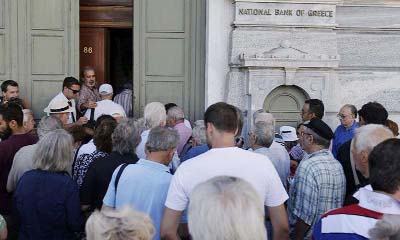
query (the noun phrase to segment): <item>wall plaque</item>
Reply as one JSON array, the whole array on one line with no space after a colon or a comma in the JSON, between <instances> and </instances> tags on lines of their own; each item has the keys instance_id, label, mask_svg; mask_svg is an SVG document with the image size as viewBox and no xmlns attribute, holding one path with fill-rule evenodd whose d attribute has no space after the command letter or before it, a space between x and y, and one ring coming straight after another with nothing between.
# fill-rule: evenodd
<instances>
[{"instance_id":1,"label":"wall plaque","mask_svg":"<svg viewBox=\"0 0 400 240\"><path fill-rule=\"evenodd\" d=\"M336 5L330 4L302 4L280 3L242 2L235 2L235 16L234 25L240 26L241 25L255 25L268 26L272 25L289 26L312 26L333 27L336 23L335 16L336 18Z\"/></svg>"}]
</instances>

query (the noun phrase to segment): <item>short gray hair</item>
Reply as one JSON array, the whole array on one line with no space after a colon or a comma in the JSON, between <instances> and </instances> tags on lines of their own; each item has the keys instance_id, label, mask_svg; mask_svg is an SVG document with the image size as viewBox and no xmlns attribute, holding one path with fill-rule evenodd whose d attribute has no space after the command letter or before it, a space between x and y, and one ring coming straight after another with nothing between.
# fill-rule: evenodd
<instances>
[{"instance_id":1,"label":"short gray hair","mask_svg":"<svg viewBox=\"0 0 400 240\"><path fill-rule=\"evenodd\" d=\"M321 146L325 148L329 148L330 144L330 140L328 140L322 137L311 129L312 128L309 128L304 125L303 124L306 133L307 133L313 136L313 143L317 145Z\"/></svg>"},{"instance_id":2,"label":"short gray hair","mask_svg":"<svg viewBox=\"0 0 400 240\"><path fill-rule=\"evenodd\" d=\"M180 107L176 106L171 108L170 108L167 113L167 116L169 119L182 120L184 119L184 113L182 109Z\"/></svg>"},{"instance_id":3,"label":"short gray hair","mask_svg":"<svg viewBox=\"0 0 400 240\"><path fill-rule=\"evenodd\" d=\"M385 214L381 220L377 221L377 222L373 228L369 230L370 239L375 240L399 240L400 238L400 217L399 215L389 214Z\"/></svg>"},{"instance_id":4,"label":"short gray hair","mask_svg":"<svg viewBox=\"0 0 400 240\"><path fill-rule=\"evenodd\" d=\"M393 133L391 130L384 126L379 124L368 124L355 129L355 131L353 143L353 149L355 145L358 152L364 151L371 152L374 147L385 140L394 137Z\"/></svg>"},{"instance_id":5,"label":"short gray hair","mask_svg":"<svg viewBox=\"0 0 400 240\"><path fill-rule=\"evenodd\" d=\"M272 125L274 129L275 127L275 119L273 115L270 113L263 112L256 114L254 118L254 124L256 124L258 122L267 122L265 123Z\"/></svg>"},{"instance_id":6,"label":"short gray hair","mask_svg":"<svg viewBox=\"0 0 400 240\"><path fill-rule=\"evenodd\" d=\"M144 111L145 126L148 128L152 128L165 124L166 120L166 112L165 108L163 104L159 102L151 102L145 106Z\"/></svg>"},{"instance_id":7,"label":"short gray hair","mask_svg":"<svg viewBox=\"0 0 400 240\"><path fill-rule=\"evenodd\" d=\"M63 124L60 119L54 116L43 116L38 125L37 131L39 139L43 138L45 135L57 129L63 129Z\"/></svg>"},{"instance_id":8,"label":"short gray hair","mask_svg":"<svg viewBox=\"0 0 400 240\"><path fill-rule=\"evenodd\" d=\"M239 178L226 176L220 176L209 180L196 186L191 194L188 212L188 223L190 233L194 240L201 240L205 239L209 240L232 239L267 239L264 221L264 206L261 198L252 186L246 181Z\"/></svg>"},{"instance_id":9,"label":"short gray hair","mask_svg":"<svg viewBox=\"0 0 400 240\"><path fill-rule=\"evenodd\" d=\"M100 211L96 210L87 220L85 229L88 240L151 240L155 234L155 229L151 219L147 214L137 211L126 205L119 210L112 210Z\"/></svg>"},{"instance_id":10,"label":"short gray hair","mask_svg":"<svg viewBox=\"0 0 400 240\"><path fill-rule=\"evenodd\" d=\"M194 126L192 130L192 137L200 144L205 144L207 143L206 134L206 128L204 122L204 120L197 120L194 124Z\"/></svg>"},{"instance_id":11,"label":"short gray hair","mask_svg":"<svg viewBox=\"0 0 400 240\"><path fill-rule=\"evenodd\" d=\"M255 144L257 144L257 145L269 148L274 140L275 134L274 128L272 124L265 122L261 121L256 123L255 123L252 128L252 132L255 136L256 138Z\"/></svg>"},{"instance_id":12,"label":"short gray hair","mask_svg":"<svg viewBox=\"0 0 400 240\"><path fill-rule=\"evenodd\" d=\"M65 171L69 172L71 169L73 158L73 139L71 135L66 131L62 129L57 129L47 134L38 142L36 151L33 156L34 162L34 167L38 169L54 172L60 172Z\"/></svg>"},{"instance_id":13,"label":"short gray hair","mask_svg":"<svg viewBox=\"0 0 400 240\"><path fill-rule=\"evenodd\" d=\"M166 151L170 149L176 148L179 142L179 135L177 131L173 129L161 127L156 127L152 129L151 129L145 146L146 146L147 151L152 152Z\"/></svg>"},{"instance_id":14,"label":"short gray hair","mask_svg":"<svg viewBox=\"0 0 400 240\"><path fill-rule=\"evenodd\" d=\"M112 134L112 145L113 151L117 152L121 155L131 153L135 153L136 148L139 144L141 142L140 127L139 123L133 119L123 119L117 126L114 130Z\"/></svg>"}]
</instances>

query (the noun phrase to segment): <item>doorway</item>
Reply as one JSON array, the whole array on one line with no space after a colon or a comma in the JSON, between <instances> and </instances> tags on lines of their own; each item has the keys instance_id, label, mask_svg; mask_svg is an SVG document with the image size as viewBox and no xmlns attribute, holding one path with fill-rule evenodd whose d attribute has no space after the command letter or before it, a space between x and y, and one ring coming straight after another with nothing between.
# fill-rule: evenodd
<instances>
[{"instance_id":1,"label":"doorway","mask_svg":"<svg viewBox=\"0 0 400 240\"><path fill-rule=\"evenodd\" d=\"M264 110L273 114L273 115L276 120L276 129L279 133L279 128L282 126L290 126L297 127L297 125L301 123L301 118L300 113L305 100L309 98L304 90L298 87L294 86L279 86L270 92L266 98L264 102Z\"/></svg>"},{"instance_id":2,"label":"doorway","mask_svg":"<svg viewBox=\"0 0 400 240\"><path fill-rule=\"evenodd\" d=\"M133 0L80 0L80 66L81 70L85 66L92 66L96 71L96 76L97 84L108 83L112 85L114 89L114 93L118 94L123 88L128 86L132 90L133 55Z\"/></svg>"}]
</instances>

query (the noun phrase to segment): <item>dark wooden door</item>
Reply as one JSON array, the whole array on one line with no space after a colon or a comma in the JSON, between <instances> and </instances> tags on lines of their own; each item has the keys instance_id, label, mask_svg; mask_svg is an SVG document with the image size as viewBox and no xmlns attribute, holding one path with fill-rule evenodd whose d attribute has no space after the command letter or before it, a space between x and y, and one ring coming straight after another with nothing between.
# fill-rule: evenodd
<instances>
[{"instance_id":1,"label":"dark wooden door","mask_svg":"<svg viewBox=\"0 0 400 240\"><path fill-rule=\"evenodd\" d=\"M80 66L81 70L84 66L92 66L96 71L96 78L98 85L99 85L105 82L109 82L108 76L108 65L107 61L108 57L107 48L108 34L108 30L105 28L88 28L80 28Z\"/></svg>"}]
</instances>

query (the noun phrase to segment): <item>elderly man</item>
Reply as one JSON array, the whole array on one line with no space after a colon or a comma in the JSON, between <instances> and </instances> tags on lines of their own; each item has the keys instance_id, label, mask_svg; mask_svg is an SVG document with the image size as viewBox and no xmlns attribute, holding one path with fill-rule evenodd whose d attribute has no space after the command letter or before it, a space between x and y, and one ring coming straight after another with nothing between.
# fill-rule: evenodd
<instances>
[{"instance_id":1,"label":"elderly man","mask_svg":"<svg viewBox=\"0 0 400 240\"><path fill-rule=\"evenodd\" d=\"M384 214L400 215L400 174L400 139L391 138L379 144L369 153L368 160L360 159L356 160L356 166L369 176L370 185L359 190L356 195L359 200L359 203L330 211L323 216L316 226L313 233L313 239L318 240L326 240L333 239L337 240L346 239L370 239L369 231ZM369 167L363 167L364 162L369 163ZM361 141L357 145L364 145ZM369 131L360 129L360 132Z\"/></svg>"},{"instance_id":2,"label":"elderly man","mask_svg":"<svg viewBox=\"0 0 400 240\"><path fill-rule=\"evenodd\" d=\"M292 184L290 188L290 195L288 207L289 219L292 229L292 239L297 240L309 239L312 233L313 227L324 212L342 206L345 195L345 177L341 165L333 156L329 150L330 141L333 137L333 133L329 126L319 118L314 118L309 121L304 123L299 130L300 136L299 140L302 147L308 154L300 163L298 167Z\"/></svg>"},{"instance_id":3,"label":"elderly man","mask_svg":"<svg viewBox=\"0 0 400 240\"><path fill-rule=\"evenodd\" d=\"M37 148L37 144L32 144L34 145L29 145L21 148L15 155L12 165L11 169L8 176L7 187L8 192L12 192L14 191L19 180L25 172L29 171L29 170L33 169L33 163L34 161L33 156ZM44 116L39 123L37 131L39 138L40 139L49 133L57 129L62 129L63 125L61 121L57 118L53 116Z\"/></svg>"},{"instance_id":4,"label":"elderly man","mask_svg":"<svg viewBox=\"0 0 400 240\"><path fill-rule=\"evenodd\" d=\"M32 110L28 109L23 109L23 124L24 128L27 133L31 133L35 126L35 122Z\"/></svg>"},{"instance_id":5,"label":"elderly man","mask_svg":"<svg viewBox=\"0 0 400 240\"><path fill-rule=\"evenodd\" d=\"M175 130L167 128L155 127L150 131L146 145L146 159L141 159L135 164L125 164L117 168L114 172L106 194L103 201L103 209L112 208L119 209L125 205L129 205L140 211L147 213L152 219L156 229L156 236L152 239L160 239L160 229L164 206L165 201L172 176L169 171L168 166L174 154L179 141L179 136Z\"/></svg>"},{"instance_id":6,"label":"elderly man","mask_svg":"<svg viewBox=\"0 0 400 240\"><path fill-rule=\"evenodd\" d=\"M126 114L122 106L112 101L113 95L113 89L111 85L109 84L102 84L99 89L99 92L101 97L101 101L97 102L97 106L94 108L88 109L85 114L85 117L90 120L97 121L98 117L105 114L113 116L117 121L118 122L122 120L122 119L126 117ZM93 115L93 120L92 118Z\"/></svg>"},{"instance_id":7,"label":"elderly man","mask_svg":"<svg viewBox=\"0 0 400 240\"><path fill-rule=\"evenodd\" d=\"M79 82L76 78L72 77L66 77L63 82L62 91L59 93L50 101L49 106L53 105L57 102L67 102L70 108L70 112L69 112L67 121L64 127L66 128L70 128L76 125L82 126L82 125L86 124L88 120L86 117L80 117L79 119L76 110L76 98L77 98L81 88Z\"/></svg>"},{"instance_id":8,"label":"elderly man","mask_svg":"<svg viewBox=\"0 0 400 240\"><path fill-rule=\"evenodd\" d=\"M162 237L166 239L178 239L177 232L179 225L179 221L190 200L192 190L200 183L208 180L216 176L227 175L241 178L249 182L256 190L259 196L268 208L269 214L273 227L274 239L288 239L288 223L284 203L288 197L285 190L275 169L268 157L235 147L235 136L238 131L239 120L236 108L234 106L221 102L212 105L207 109L204 115L206 130L207 141L212 148L208 151L180 165L173 177L166 202L161 232Z\"/></svg>"},{"instance_id":9,"label":"elderly man","mask_svg":"<svg viewBox=\"0 0 400 240\"><path fill-rule=\"evenodd\" d=\"M256 239L267 239L263 216L264 212L263 203L257 194L256 190L246 181L239 178L226 176L218 176L198 185L193 191L189 207L188 215L190 233L193 240L217 239L221 240L226 239L235 240Z\"/></svg>"},{"instance_id":10,"label":"elderly man","mask_svg":"<svg viewBox=\"0 0 400 240\"><path fill-rule=\"evenodd\" d=\"M322 119L324 115L324 105L322 101L318 99L310 99L306 100L302 108L301 113L301 117L303 122L311 120L313 118L317 118Z\"/></svg>"},{"instance_id":11,"label":"elderly man","mask_svg":"<svg viewBox=\"0 0 400 240\"><path fill-rule=\"evenodd\" d=\"M79 111L83 112L90 108L94 108L98 105L95 103L101 100L101 99L100 95L96 87L96 77L94 68L93 68L89 66L85 66L81 72L81 80L83 84L82 85L77 106Z\"/></svg>"},{"instance_id":12,"label":"elderly man","mask_svg":"<svg viewBox=\"0 0 400 240\"><path fill-rule=\"evenodd\" d=\"M136 147L139 143L141 139L140 136L139 124L132 119L123 119L114 130L112 136L112 145L113 149L110 155L103 158L97 159L92 162L87 172L80 190L80 197L83 210L87 210L89 207L91 212L95 209L101 209L103 201L105 195L113 173L116 168L122 164L134 164L139 160L135 152Z\"/></svg>"},{"instance_id":13,"label":"elderly man","mask_svg":"<svg viewBox=\"0 0 400 240\"><path fill-rule=\"evenodd\" d=\"M355 169L354 162L351 158L351 140L343 144L339 149L337 157L337 160L342 164L346 178L346 200L357 190L356 185L365 185L367 181L363 175ZM358 111L359 119L359 125L361 126L369 124L379 124L384 126L388 117L388 113L386 109L379 103L375 102L370 102L363 105L361 109ZM348 204L347 200L344 204Z\"/></svg>"},{"instance_id":14,"label":"elderly man","mask_svg":"<svg viewBox=\"0 0 400 240\"><path fill-rule=\"evenodd\" d=\"M250 132L249 142L252 150L256 153L262 154L266 156L270 159L274 166L280 178L282 183L286 189L287 183L287 178L290 172L290 160L287 152L285 158L281 158L279 154L275 151L269 148L273 142L274 138L274 129L273 125L260 121L255 124Z\"/></svg>"},{"instance_id":15,"label":"elderly man","mask_svg":"<svg viewBox=\"0 0 400 240\"><path fill-rule=\"evenodd\" d=\"M339 149L341 145L348 141L352 139L354 135L354 131L358 126L358 124L355 119L357 118L357 110L355 106L350 104L346 104L341 108L339 113L337 115L341 123L336 129L334 133L334 137L332 143L332 152L335 158L337 158L337 154Z\"/></svg>"},{"instance_id":16,"label":"elderly man","mask_svg":"<svg viewBox=\"0 0 400 240\"><path fill-rule=\"evenodd\" d=\"M29 108L28 103L23 100L19 98L19 86L17 82L13 80L5 80L1 85L1 90L3 95L0 99L0 103L3 104L11 102L17 103L19 105L24 109Z\"/></svg>"},{"instance_id":17,"label":"elderly man","mask_svg":"<svg viewBox=\"0 0 400 240\"><path fill-rule=\"evenodd\" d=\"M57 100L50 102L50 104L44 110L44 111L47 115L48 116L54 116L56 117L63 123L64 127L68 124L68 120L70 115L73 111L71 107L69 106L68 101L64 100Z\"/></svg>"},{"instance_id":18,"label":"elderly man","mask_svg":"<svg viewBox=\"0 0 400 240\"><path fill-rule=\"evenodd\" d=\"M167 126L172 128L176 130L178 133L180 138L177 150L178 155L180 156L183 148L191 136L192 132L192 130L185 125L184 120L184 114L183 110L179 107L176 106L171 108L167 111Z\"/></svg>"},{"instance_id":19,"label":"elderly man","mask_svg":"<svg viewBox=\"0 0 400 240\"><path fill-rule=\"evenodd\" d=\"M192 130L192 148L191 148L182 156L181 161L182 162L195 157L199 155L208 151L209 149L206 138L206 133L205 129L204 120L197 120L194 124L194 126Z\"/></svg>"}]
</instances>

